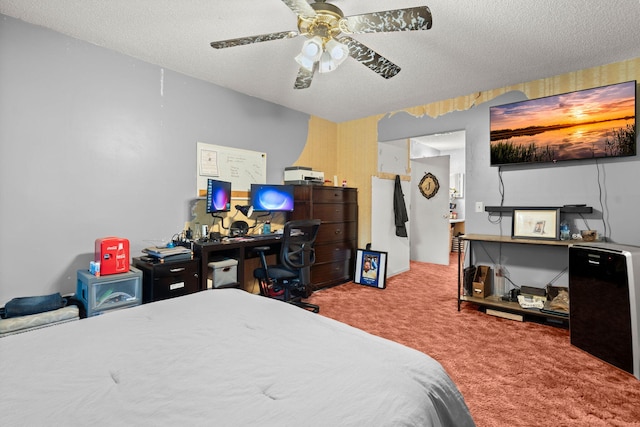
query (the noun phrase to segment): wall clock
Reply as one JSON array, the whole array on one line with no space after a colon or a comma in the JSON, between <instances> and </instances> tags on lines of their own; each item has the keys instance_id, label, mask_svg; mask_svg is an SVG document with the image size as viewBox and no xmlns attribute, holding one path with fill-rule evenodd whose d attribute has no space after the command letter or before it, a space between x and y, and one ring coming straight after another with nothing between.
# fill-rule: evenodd
<instances>
[{"instance_id":1,"label":"wall clock","mask_svg":"<svg viewBox=\"0 0 640 427\"><path fill-rule=\"evenodd\" d=\"M425 174L419 183L418 186L421 193L425 198L429 199L436 195L438 191L440 186L437 178L430 172Z\"/></svg>"}]
</instances>

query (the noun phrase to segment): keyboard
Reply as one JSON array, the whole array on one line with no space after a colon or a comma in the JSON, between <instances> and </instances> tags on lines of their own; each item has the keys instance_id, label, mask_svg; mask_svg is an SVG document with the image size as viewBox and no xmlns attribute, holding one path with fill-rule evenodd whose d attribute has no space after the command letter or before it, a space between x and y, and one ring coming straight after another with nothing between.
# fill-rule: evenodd
<instances>
[{"instance_id":1,"label":"keyboard","mask_svg":"<svg viewBox=\"0 0 640 427\"><path fill-rule=\"evenodd\" d=\"M260 240L263 239L277 239L282 237L282 233L268 233L266 234L249 235L246 237L249 237Z\"/></svg>"}]
</instances>

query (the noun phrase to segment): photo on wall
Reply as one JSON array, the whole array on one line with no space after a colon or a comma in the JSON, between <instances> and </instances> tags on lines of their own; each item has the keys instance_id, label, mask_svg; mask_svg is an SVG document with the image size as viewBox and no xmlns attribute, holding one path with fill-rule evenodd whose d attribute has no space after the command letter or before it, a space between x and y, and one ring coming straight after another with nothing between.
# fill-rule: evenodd
<instances>
[{"instance_id":1,"label":"photo on wall","mask_svg":"<svg viewBox=\"0 0 640 427\"><path fill-rule=\"evenodd\" d=\"M357 252L355 270L355 278L354 282L360 284L374 287L382 289L386 288L386 274L387 252L374 251L372 250L358 249Z\"/></svg>"}]
</instances>

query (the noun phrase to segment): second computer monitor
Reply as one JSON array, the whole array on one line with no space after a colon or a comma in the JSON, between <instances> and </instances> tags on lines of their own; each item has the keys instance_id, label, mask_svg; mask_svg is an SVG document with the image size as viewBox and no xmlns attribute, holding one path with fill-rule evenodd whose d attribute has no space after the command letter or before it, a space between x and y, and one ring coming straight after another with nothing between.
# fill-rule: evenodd
<instances>
[{"instance_id":1,"label":"second computer monitor","mask_svg":"<svg viewBox=\"0 0 640 427\"><path fill-rule=\"evenodd\" d=\"M251 192L250 203L254 210L258 212L290 212L294 210L294 185L260 184L251 184Z\"/></svg>"}]
</instances>

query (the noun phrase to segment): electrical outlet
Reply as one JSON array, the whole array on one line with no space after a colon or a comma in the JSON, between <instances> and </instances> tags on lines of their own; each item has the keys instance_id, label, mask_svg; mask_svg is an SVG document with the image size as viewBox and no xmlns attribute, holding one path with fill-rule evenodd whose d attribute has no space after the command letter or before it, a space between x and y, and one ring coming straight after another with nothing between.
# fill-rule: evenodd
<instances>
[{"instance_id":1,"label":"electrical outlet","mask_svg":"<svg viewBox=\"0 0 640 427\"><path fill-rule=\"evenodd\" d=\"M484 211L484 206L483 202L476 202L475 205L475 212L480 213Z\"/></svg>"}]
</instances>

